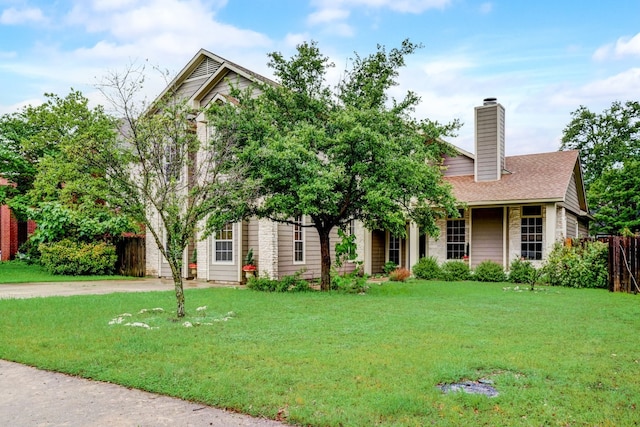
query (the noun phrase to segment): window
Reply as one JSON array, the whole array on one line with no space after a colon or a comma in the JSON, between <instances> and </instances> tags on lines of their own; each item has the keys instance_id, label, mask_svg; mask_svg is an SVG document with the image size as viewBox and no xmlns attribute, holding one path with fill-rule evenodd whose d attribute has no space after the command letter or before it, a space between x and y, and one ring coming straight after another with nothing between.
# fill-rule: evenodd
<instances>
[{"instance_id":1,"label":"window","mask_svg":"<svg viewBox=\"0 0 640 427\"><path fill-rule=\"evenodd\" d=\"M304 239L303 220L302 216L300 216L295 218L296 225L294 223L293 230L294 256L294 262L298 262L300 263L304 262Z\"/></svg>"},{"instance_id":2,"label":"window","mask_svg":"<svg viewBox=\"0 0 640 427\"><path fill-rule=\"evenodd\" d=\"M542 214L541 206L522 206L521 231L521 257L528 260L542 260L542 243L543 237Z\"/></svg>"},{"instance_id":3,"label":"window","mask_svg":"<svg viewBox=\"0 0 640 427\"><path fill-rule=\"evenodd\" d=\"M180 180L180 174L181 162L179 158L178 148L177 145L172 145L169 143L165 148L164 169L165 177L167 181L175 180L178 181Z\"/></svg>"},{"instance_id":4,"label":"window","mask_svg":"<svg viewBox=\"0 0 640 427\"><path fill-rule=\"evenodd\" d=\"M463 217L464 211L460 210L460 218L449 218L447 221L447 259L461 259L466 255L465 232L465 221Z\"/></svg>"},{"instance_id":5,"label":"window","mask_svg":"<svg viewBox=\"0 0 640 427\"><path fill-rule=\"evenodd\" d=\"M389 241L389 262L392 262L397 265L400 265L400 255L401 239L398 237L390 236Z\"/></svg>"},{"instance_id":6,"label":"window","mask_svg":"<svg viewBox=\"0 0 640 427\"><path fill-rule=\"evenodd\" d=\"M215 259L216 262L233 262L233 224L229 223L224 226L223 229L216 232L214 245Z\"/></svg>"}]
</instances>

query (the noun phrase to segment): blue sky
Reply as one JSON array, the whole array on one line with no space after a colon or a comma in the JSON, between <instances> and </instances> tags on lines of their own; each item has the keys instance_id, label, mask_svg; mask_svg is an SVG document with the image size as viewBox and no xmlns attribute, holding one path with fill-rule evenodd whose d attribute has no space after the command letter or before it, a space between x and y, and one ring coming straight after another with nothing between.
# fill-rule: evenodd
<instances>
[{"instance_id":1,"label":"blue sky","mask_svg":"<svg viewBox=\"0 0 640 427\"><path fill-rule=\"evenodd\" d=\"M65 96L72 87L81 91L95 103L103 103L94 85L111 71L122 70L133 62L149 61L176 74L201 47L269 77L266 53L279 50L288 57L302 40L317 40L322 51L336 63L336 76L354 52L364 55L374 51L377 43L392 49L406 37L425 46L409 59L399 78L400 85L392 90L399 97L409 89L423 97L415 115L445 122L458 117L465 125L451 142L473 152L473 110L486 97L496 97L506 108L507 155L558 150L563 128L570 122L570 113L582 105L600 113L614 101L640 100L640 0L527 1L513 0L101 0L0 0L0 114L15 112L24 105L41 103L45 92ZM146 89L153 98L162 88L162 82L152 77Z\"/></svg>"}]
</instances>

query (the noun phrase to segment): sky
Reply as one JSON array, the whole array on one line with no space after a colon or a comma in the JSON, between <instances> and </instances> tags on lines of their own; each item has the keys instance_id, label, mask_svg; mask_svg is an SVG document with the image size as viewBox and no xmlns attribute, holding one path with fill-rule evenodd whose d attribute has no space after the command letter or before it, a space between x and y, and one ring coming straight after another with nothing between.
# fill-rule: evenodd
<instances>
[{"instance_id":1,"label":"sky","mask_svg":"<svg viewBox=\"0 0 640 427\"><path fill-rule=\"evenodd\" d=\"M582 105L600 114L615 101L640 100L640 0L536 0L97 0L0 0L0 114L15 113L25 106L42 104L46 92L65 97L71 89L80 90L94 105L105 104L96 87L109 73L122 71L132 64L149 63L176 75L201 47L270 78L267 53L277 51L290 58L301 41L316 41L320 50L336 64L336 75L348 65L355 52L362 56L375 52L377 44L390 49L407 39L425 46L408 58L391 93L399 100L409 89L422 97L414 115L446 123L458 118L464 125L449 141L467 151L474 152L474 107L482 105L483 98L496 97L506 110L506 155L515 155L559 150L563 130L571 120L571 113ZM151 99L163 89L163 81L150 75L145 89Z\"/></svg>"}]
</instances>

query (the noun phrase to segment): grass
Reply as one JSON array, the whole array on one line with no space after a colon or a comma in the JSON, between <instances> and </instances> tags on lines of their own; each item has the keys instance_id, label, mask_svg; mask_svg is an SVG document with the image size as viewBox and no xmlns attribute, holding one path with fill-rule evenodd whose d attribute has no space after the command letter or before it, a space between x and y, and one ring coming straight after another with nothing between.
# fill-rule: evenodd
<instances>
[{"instance_id":1,"label":"grass","mask_svg":"<svg viewBox=\"0 0 640 427\"><path fill-rule=\"evenodd\" d=\"M108 276L104 275L98 276L82 276L60 275L54 275L45 270L43 267L37 264L30 264L20 261L6 261L0 263L0 285L5 284L34 283L41 282L61 282L84 281L109 280L123 280L134 279L131 277L112 275Z\"/></svg>"},{"instance_id":2,"label":"grass","mask_svg":"<svg viewBox=\"0 0 640 427\"><path fill-rule=\"evenodd\" d=\"M420 426L425 425L578 426L637 425L640 415L640 346L640 305L637 296L590 289L540 288L536 292L515 290L511 284L413 282L375 284L367 295L346 295L330 293L270 294L231 288L190 289L186 291L188 321L211 324L187 328L173 318L175 302L172 292L0 300L0 358L173 396L259 416L276 418L279 411L288 423L317 426ZM437 388L438 384L482 378L491 380L500 395L492 398L462 393L445 394ZM145 322L153 330L108 323L122 313L131 313L124 322ZM164 313L137 312L162 306Z\"/></svg>"}]
</instances>

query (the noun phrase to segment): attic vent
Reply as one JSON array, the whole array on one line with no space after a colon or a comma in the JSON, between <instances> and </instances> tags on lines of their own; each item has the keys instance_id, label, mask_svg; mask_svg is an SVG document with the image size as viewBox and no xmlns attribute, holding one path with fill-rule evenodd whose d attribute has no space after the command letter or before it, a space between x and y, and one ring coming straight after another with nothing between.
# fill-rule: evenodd
<instances>
[{"instance_id":1,"label":"attic vent","mask_svg":"<svg viewBox=\"0 0 640 427\"><path fill-rule=\"evenodd\" d=\"M219 63L208 57L206 57L198 66L194 71L189 78L196 78L211 75L220 67L220 63Z\"/></svg>"}]
</instances>

